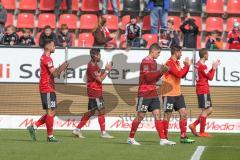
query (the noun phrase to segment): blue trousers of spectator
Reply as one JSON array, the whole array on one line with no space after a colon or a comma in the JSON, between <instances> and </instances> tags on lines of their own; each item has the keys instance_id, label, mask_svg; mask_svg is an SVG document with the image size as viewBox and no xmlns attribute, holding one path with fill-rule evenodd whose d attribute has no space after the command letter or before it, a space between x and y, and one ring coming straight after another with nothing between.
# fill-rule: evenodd
<instances>
[{"instance_id":1,"label":"blue trousers of spectator","mask_svg":"<svg viewBox=\"0 0 240 160\"><path fill-rule=\"evenodd\" d=\"M118 3L117 5L118 1L119 0L110 0L111 2L114 13L116 16L119 16L118 7ZM104 14L108 14L108 0L102 0L102 8L103 6L102 11L103 16Z\"/></svg>"},{"instance_id":2,"label":"blue trousers of spectator","mask_svg":"<svg viewBox=\"0 0 240 160\"><path fill-rule=\"evenodd\" d=\"M151 11L150 15L151 27L151 34L156 34L158 33L158 29L159 19L160 21L160 27L163 28L167 28L168 13L169 12L165 10L161 7L154 7Z\"/></svg>"}]
</instances>

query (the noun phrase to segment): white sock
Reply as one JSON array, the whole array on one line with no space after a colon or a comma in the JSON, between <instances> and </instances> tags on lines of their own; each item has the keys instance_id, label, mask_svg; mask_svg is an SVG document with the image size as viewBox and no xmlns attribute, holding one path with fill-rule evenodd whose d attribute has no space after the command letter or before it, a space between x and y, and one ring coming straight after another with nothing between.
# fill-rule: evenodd
<instances>
[{"instance_id":1,"label":"white sock","mask_svg":"<svg viewBox=\"0 0 240 160\"><path fill-rule=\"evenodd\" d=\"M47 136L50 138L51 138L54 136L52 135Z\"/></svg>"}]
</instances>

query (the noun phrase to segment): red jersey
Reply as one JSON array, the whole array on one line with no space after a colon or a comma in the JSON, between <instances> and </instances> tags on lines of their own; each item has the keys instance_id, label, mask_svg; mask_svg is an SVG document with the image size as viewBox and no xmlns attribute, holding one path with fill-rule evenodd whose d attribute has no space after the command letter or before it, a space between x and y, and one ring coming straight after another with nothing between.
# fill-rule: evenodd
<instances>
[{"instance_id":1,"label":"red jersey","mask_svg":"<svg viewBox=\"0 0 240 160\"><path fill-rule=\"evenodd\" d=\"M198 95L201 94L208 94L209 92L209 86L208 81L213 79L215 71L213 68L208 72L207 70L207 66L204 64L200 62L202 61L198 61L195 65L196 84L196 91Z\"/></svg>"},{"instance_id":2,"label":"red jersey","mask_svg":"<svg viewBox=\"0 0 240 160\"><path fill-rule=\"evenodd\" d=\"M157 91L156 88L156 83L162 75L160 71L157 71L157 64L155 60L150 57L147 57L143 59L140 65L140 74L139 81L138 96L140 97L149 98L158 97Z\"/></svg>"},{"instance_id":3,"label":"red jersey","mask_svg":"<svg viewBox=\"0 0 240 160\"><path fill-rule=\"evenodd\" d=\"M240 34L239 30L238 32L230 31L228 34L228 38L227 36L228 39L229 49L239 49L240 51L240 37L239 39L240 35ZM233 41L229 41L232 37L233 39Z\"/></svg>"},{"instance_id":4,"label":"red jersey","mask_svg":"<svg viewBox=\"0 0 240 160\"><path fill-rule=\"evenodd\" d=\"M162 79L163 80L162 89L163 96L179 96L182 94L181 91L181 79L185 77L187 74L189 70L190 65L185 65L182 69L179 62L180 61L176 61L171 58L170 57L166 63L166 64L169 68L169 71L166 73L164 75Z\"/></svg>"},{"instance_id":5,"label":"red jersey","mask_svg":"<svg viewBox=\"0 0 240 160\"><path fill-rule=\"evenodd\" d=\"M87 73L86 71L87 77L87 93L89 98L98 98L102 96L102 82L99 82L97 79L97 77L101 75L101 70L98 65L93 63L90 61L88 64L87 69Z\"/></svg>"},{"instance_id":6,"label":"red jersey","mask_svg":"<svg viewBox=\"0 0 240 160\"><path fill-rule=\"evenodd\" d=\"M50 73L50 69L53 68L54 68L52 59L49 55L48 57L45 53L41 56L40 63L40 78L39 89L41 93L55 92L54 78L52 74Z\"/></svg>"}]
</instances>

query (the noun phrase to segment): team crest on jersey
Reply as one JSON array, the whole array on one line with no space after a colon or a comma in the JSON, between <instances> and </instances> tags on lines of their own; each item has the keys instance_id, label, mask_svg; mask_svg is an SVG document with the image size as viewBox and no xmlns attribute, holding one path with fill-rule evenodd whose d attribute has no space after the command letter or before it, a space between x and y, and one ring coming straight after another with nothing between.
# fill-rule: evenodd
<instances>
[{"instance_id":1,"label":"team crest on jersey","mask_svg":"<svg viewBox=\"0 0 240 160\"><path fill-rule=\"evenodd\" d=\"M148 71L149 70L149 66L148 65L144 65L143 68L144 71Z\"/></svg>"}]
</instances>

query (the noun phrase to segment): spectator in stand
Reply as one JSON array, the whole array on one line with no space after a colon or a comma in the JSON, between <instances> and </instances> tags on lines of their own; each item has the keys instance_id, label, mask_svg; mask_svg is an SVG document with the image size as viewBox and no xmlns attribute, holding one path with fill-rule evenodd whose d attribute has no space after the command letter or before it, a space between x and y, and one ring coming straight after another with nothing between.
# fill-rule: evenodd
<instances>
[{"instance_id":1,"label":"spectator in stand","mask_svg":"<svg viewBox=\"0 0 240 160\"><path fill-rule=\"evenodd\" d=\"M14 45L18 45L19 39L18 35L16 33L16 28L12 25L10 25L6 27L6 32L3 37L2 40L2 44L4 45L8 45L12 46Z\"/></svg>"},{"instance_id":2,"label":"spectator in stand","mask_svg":"<svg viewBox=\"0 0 240 160\"><path fill-rule=\"evenodd\" d=\"M56 34L54 33L49 25L46 25L44 28L44 29L40 36L39 41L39 46L43 48L45 43L45 42L50 40L54 41L55 45L58 45L58 42Z\"/></svg>"},{"instance_id":3,"label":"spectator in stand","mask_svg":"<svg viewBox=\"0 0 240 160\"><path fill-rule=\"evenodd\" d=\"M23 34L20 38L19 41L19 45L30 46L35 45L35 42L33 36L31 36L32 32L31 33L31 29L26 29L28 28L24 29L23 30Z\"/></svg>"},{"instance_id":4,"label":"spectator in stand","mask_svg":"<svg viewBox=\"0 0 240 160\"><path fill-rule=\"evenodd\" d=\"M240 27L239 22L235 22L233 25L233 27L232 32L231 30L228 34L228 36L227 40L229 45L229 49L235 49L240 50Z\"/></svg>"},{"instance_id":5,"label":"spectator in stand","mask_svg":"<svg viewBox=\"0 0 240 160\"><path fill-rule=\"evenodd\" d=\"M199 32L199 28L198 27L195 23L195 20L190 17L190 15L189 15L187 20L183 22L183 23L180 27L180 29L182 32L184 36L183 47L188 48L197 48L197 36Z\"/></svg>"},{"instance_id":6,"label":"spectator in stand","mask_svg":"<svg viewBox=\"0 0 240 160\"><path fill-rule=\"evenodd\" d=\"M223 42L220 36L219 37L219 32L216 30L214 30L208 38L206 45L206 48L210 50L215 50L224 48L223 47Z\"/></svg>"},{"instance_id":7,"label":"spectator in stand","mask_svg":"<svg viewBox=\"0 0 240 160\"><path fill-rule=\"evenodd\" d=\"M58 45L65 48L66 47L71 47L72 45L72 35L69 31L67 24L62 24L61 27L61 29L59 33L58 34Z\"/></svg>"},{"instance_id":8,"label":"spectator in stand","mask_svg":"<svg viewBox=\"0 0 240 160\"><path fill-rule=\"evenodd\" d=\"M63 0L55 0L55 7L54 12L57 18L59 16L60 12L61 2L62 4ZM67 13L70 14L72 13L72 0L66 0L67 6Z\"/></svg>"},{"instance_id":9,"label":"spectator in stand","mask_svg":"<svg viewBox=\"0 0 240 160\"><path fill-rule=\"evenodd\" d=\"M152 8L148 8L152 11L150 13L151 29L151 34L157 34L158 32L158 23L160 19L160 25L161 29L165 28L166 30L167 26L168 12L170 4L170 0L151 0L152 2Z\"/></svg>"},{"instance_id":10,"label":"spectator in stand","mask_svg":"<svg viewBox=\"0 0 240 160\"><path fill-rule=\"evenodd\" d=\"M110 0L110 2L111 2L114 13L116 16L119 16L118 6L117 2L118 4L118 0ZM108 14L108 0L102 0L102 13L103 15Z\"/></svg>"},{"instance_id":11,"label":"spectator in stand","mask_svg":"<svg viewBox=\"0 0 240 160\"><path fill-rule=\"evenodd\" d=\"M5 7L1 5L1 0L0 2L0 43L1 41L1 40L4 34L4 30L5 24L7 20L7 12L5 8L3 8Z\"/></svg>"},{"instance_id":12,"label":"spectator in stand","mask_svg":"<svg viewBox=\"0 0 240 160\"><path fill-rule=\"evenodd\" d=\"M137 17L135 15L131 15L130 17L130 21L126 26L125 33L127 41L127 45L130 46L132 46L132 41L133 43L134 39L138 38L139 39L141 38L141 34L142 30L140 25L137 22Z\"/></svg>"},{"instance_id":13,"label":"spectator in stand","mask_svg":"<svg viewBox=\"0 0 240 160\"><path fill-rule=\"evenodd\" d=\"M180 44L180 42L177 31L174 30L174 20L170 20L172 19L168 20L168 28L166 29L161 29L159 41L160 44L159 45L163 48L171 48L173 46L177 46L175 45L179 46Z\"/></svg>"},{"instance_id":14,"label":"spectator in stand","mask_svg":"<svg viewBox=\"0 0 240 160\"><path fill-rule=\"evenodd\" d=\"M106 26L106 19L104 17L100 16L98 19L97 25L96 26L93 30L92 32L94 39L94 46L102 47L106 47L108 46L108 42L112 40L112 39L116 37L116 35L115 34L111 34L107 27Z\"/></svg>"}]
</instances>

